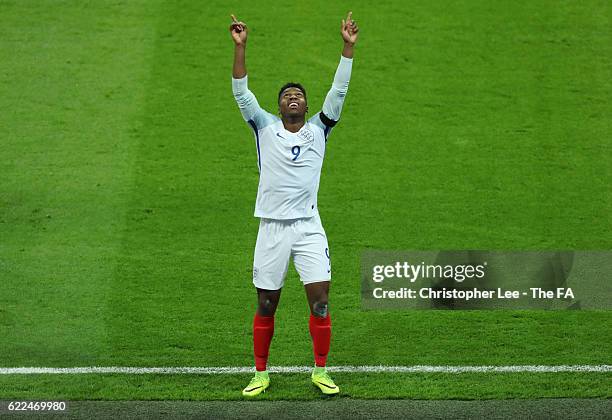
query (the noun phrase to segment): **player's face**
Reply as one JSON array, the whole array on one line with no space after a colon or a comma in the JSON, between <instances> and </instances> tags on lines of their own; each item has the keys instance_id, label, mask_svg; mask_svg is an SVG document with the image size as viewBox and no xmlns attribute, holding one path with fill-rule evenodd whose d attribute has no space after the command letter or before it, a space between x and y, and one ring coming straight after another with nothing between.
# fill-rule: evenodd
<instances>
[{"instance_id":1,"label":"player's face","mask_svg":"<svg viewBox=\"0 0 612 420\"><path fill-rule=\"evenodd\" d=\"M280 112L283 117L295 117L304 116L307 111L307 104L303 92L299 88L291 87L284 90L281 95L279 105Z\"/></svg>"}]
</instances>

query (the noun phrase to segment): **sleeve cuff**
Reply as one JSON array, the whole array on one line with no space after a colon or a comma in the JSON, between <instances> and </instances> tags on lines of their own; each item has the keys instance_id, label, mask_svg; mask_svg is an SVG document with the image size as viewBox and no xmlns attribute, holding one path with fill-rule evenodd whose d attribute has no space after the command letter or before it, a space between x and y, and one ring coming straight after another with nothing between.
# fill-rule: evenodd
<instances>
[{"instance_id":1,"label":"sleeve cuff","mask_svg":"<svg viewBox=\"0 0 612 420\"><path fill-rule=\"evenodd\" d=\"M232 87L234 94L238 94L243 92L247 90L248 82L248 75L246 75L242 78L238 79L236 79L232 77Z\"/></svg>"}]
</instances>

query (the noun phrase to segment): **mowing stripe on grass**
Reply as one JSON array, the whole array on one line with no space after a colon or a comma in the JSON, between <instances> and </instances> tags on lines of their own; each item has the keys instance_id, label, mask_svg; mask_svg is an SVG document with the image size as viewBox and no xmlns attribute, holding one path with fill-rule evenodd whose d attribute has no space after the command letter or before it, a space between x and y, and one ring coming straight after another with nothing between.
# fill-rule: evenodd
<instances>
[{"instance_id":1,"label":"mowing stripe on grass","mask_svg":"<svg viewBox=\"0 0 612 420\"><path fill-rule=\"evenodd\" d=\"M331 372L356 373L493 373L516 373L525 372L546 373L569 372L612 372L612 365L558 365L554 366L540 365L479 366L436 366L426 365L404 366L332 366L327 369ZM76 367L64 368L42 367L22 367L0 368L0 375L20 374L26 375L31 374L244 374L253 372L255 367L120 367L116 366L104 367ZM309 366L277 366L268 368L271 373L309 373L313 368Z\"/></svg>"}]
</instances>

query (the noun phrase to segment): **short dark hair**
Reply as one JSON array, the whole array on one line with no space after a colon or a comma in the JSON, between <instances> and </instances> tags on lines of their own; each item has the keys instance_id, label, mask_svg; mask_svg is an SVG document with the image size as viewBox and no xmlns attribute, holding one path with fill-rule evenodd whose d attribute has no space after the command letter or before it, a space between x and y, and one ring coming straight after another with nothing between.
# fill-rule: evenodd
<instances>
[{"instance_id":1,"label":"short dark hair","mask_svg":"<svg viewBox=\"0 0 612 420\"><path fill-rule=\"evenodd\" d=\"M282 96L283 91L289 88L297 88L302 91L305 101L306 99L306 91L304 87L299 83L293 82L289 82L282 86L278 94L278 98L277 102L280 102L281 94Z\"/></svg>"}]
</instances>

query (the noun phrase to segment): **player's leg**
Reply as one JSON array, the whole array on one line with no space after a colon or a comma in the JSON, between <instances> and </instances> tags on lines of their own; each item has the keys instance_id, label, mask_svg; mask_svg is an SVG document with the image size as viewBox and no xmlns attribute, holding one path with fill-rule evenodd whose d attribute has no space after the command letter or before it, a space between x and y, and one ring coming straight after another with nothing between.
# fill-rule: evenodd
<instances>
[{"instance_id":1,"label":"player's leg","mask_svg":"<svg viewBox=\"0 0 612 420\"><path fill-rule=\"evenodd\" d=\"M269 290L257 288L258 300L258 305L254 319L253 326L253 332L254 354L256 371L262 372L267 370L267 364L270 346L274 332L274 317L281 293L282 289L276 290Z\"/></svg>"},{"instance_id":2,"label":"player's leg","mask_svg":"<svg viewBox=\"0 0 612 420\"><path fill-rule=\"evenodd\" d=\"M260 225L254 257L253 282L257 290L258 303L253 322L253 347L256 369L256 373L250 383L243 391L243 395L251 397L259 394L269 387L269 376L267 370L267 364L270 346L274 332L274 318L288 266L290 255L290 247L283 233L284 226L282 222L262 219Z\"/></svg>"},{"instance_id":3,"label":"player's leg","mask_svg":"<svg viewBox=\"0 0 612 420\"><path fill-rule=\"evenodd\" d=\"M311 312L309 322L309 328L312 340L315 362L315 367L312 373L311 377L313 384L319 388L325 394L331 395L339 393L339 388L330 377L326 369L327 357L330 349L331 333L331 319L328 300L330 281L319 281L305 284L306 293Z\"/></svg>"},{"instance_id":4,"label":"player's leg","mask_svg":"<svg viewBox=\"0 0 612 420\"><path fill-rule=\"evenodd\" d=\"M257 288L258 304L253 323L253 348L255 361L256 371L255 375L247 386L243 391L243 396L252 397L258 395L269 387L270 380L267 370L267 364L270 346L274 332L274 317L281 293L282 289L276 290L269 290Z\"/></svg>"},{"instance_id":5,"label":"player's leg","mask_svg":"<svg viewBox=\"0 0 612 420\"><path fill-rule=\"evenodd\" d=\"M309 319L309 330L311 335L315 360L315 367L312 377L312 382L326 394L337 394L339 390L327 373L325 368L331 340L331 317L329 311L329 290L331 278L331 267L329 249L326 236L318 216L303 221L301 226L302 232L301 239L293 245L292 251L296 268L304 285L311 313Z\"/></svg>"},{"instance_id":6,"label":"player's leg","mask_svg":"<svg viewBox=\"0 0 612 420\"><path fill-rule=\"evenodd\" d=\"M329 306L328 299L330 281L322 281L305 284L305 289L310 309L309 328L313 343L313 347L315 362L315 366L323 368L326 366L327 357L329 352L331 336L331 317L329 313Z\"/></svg>"}]
</instances>

